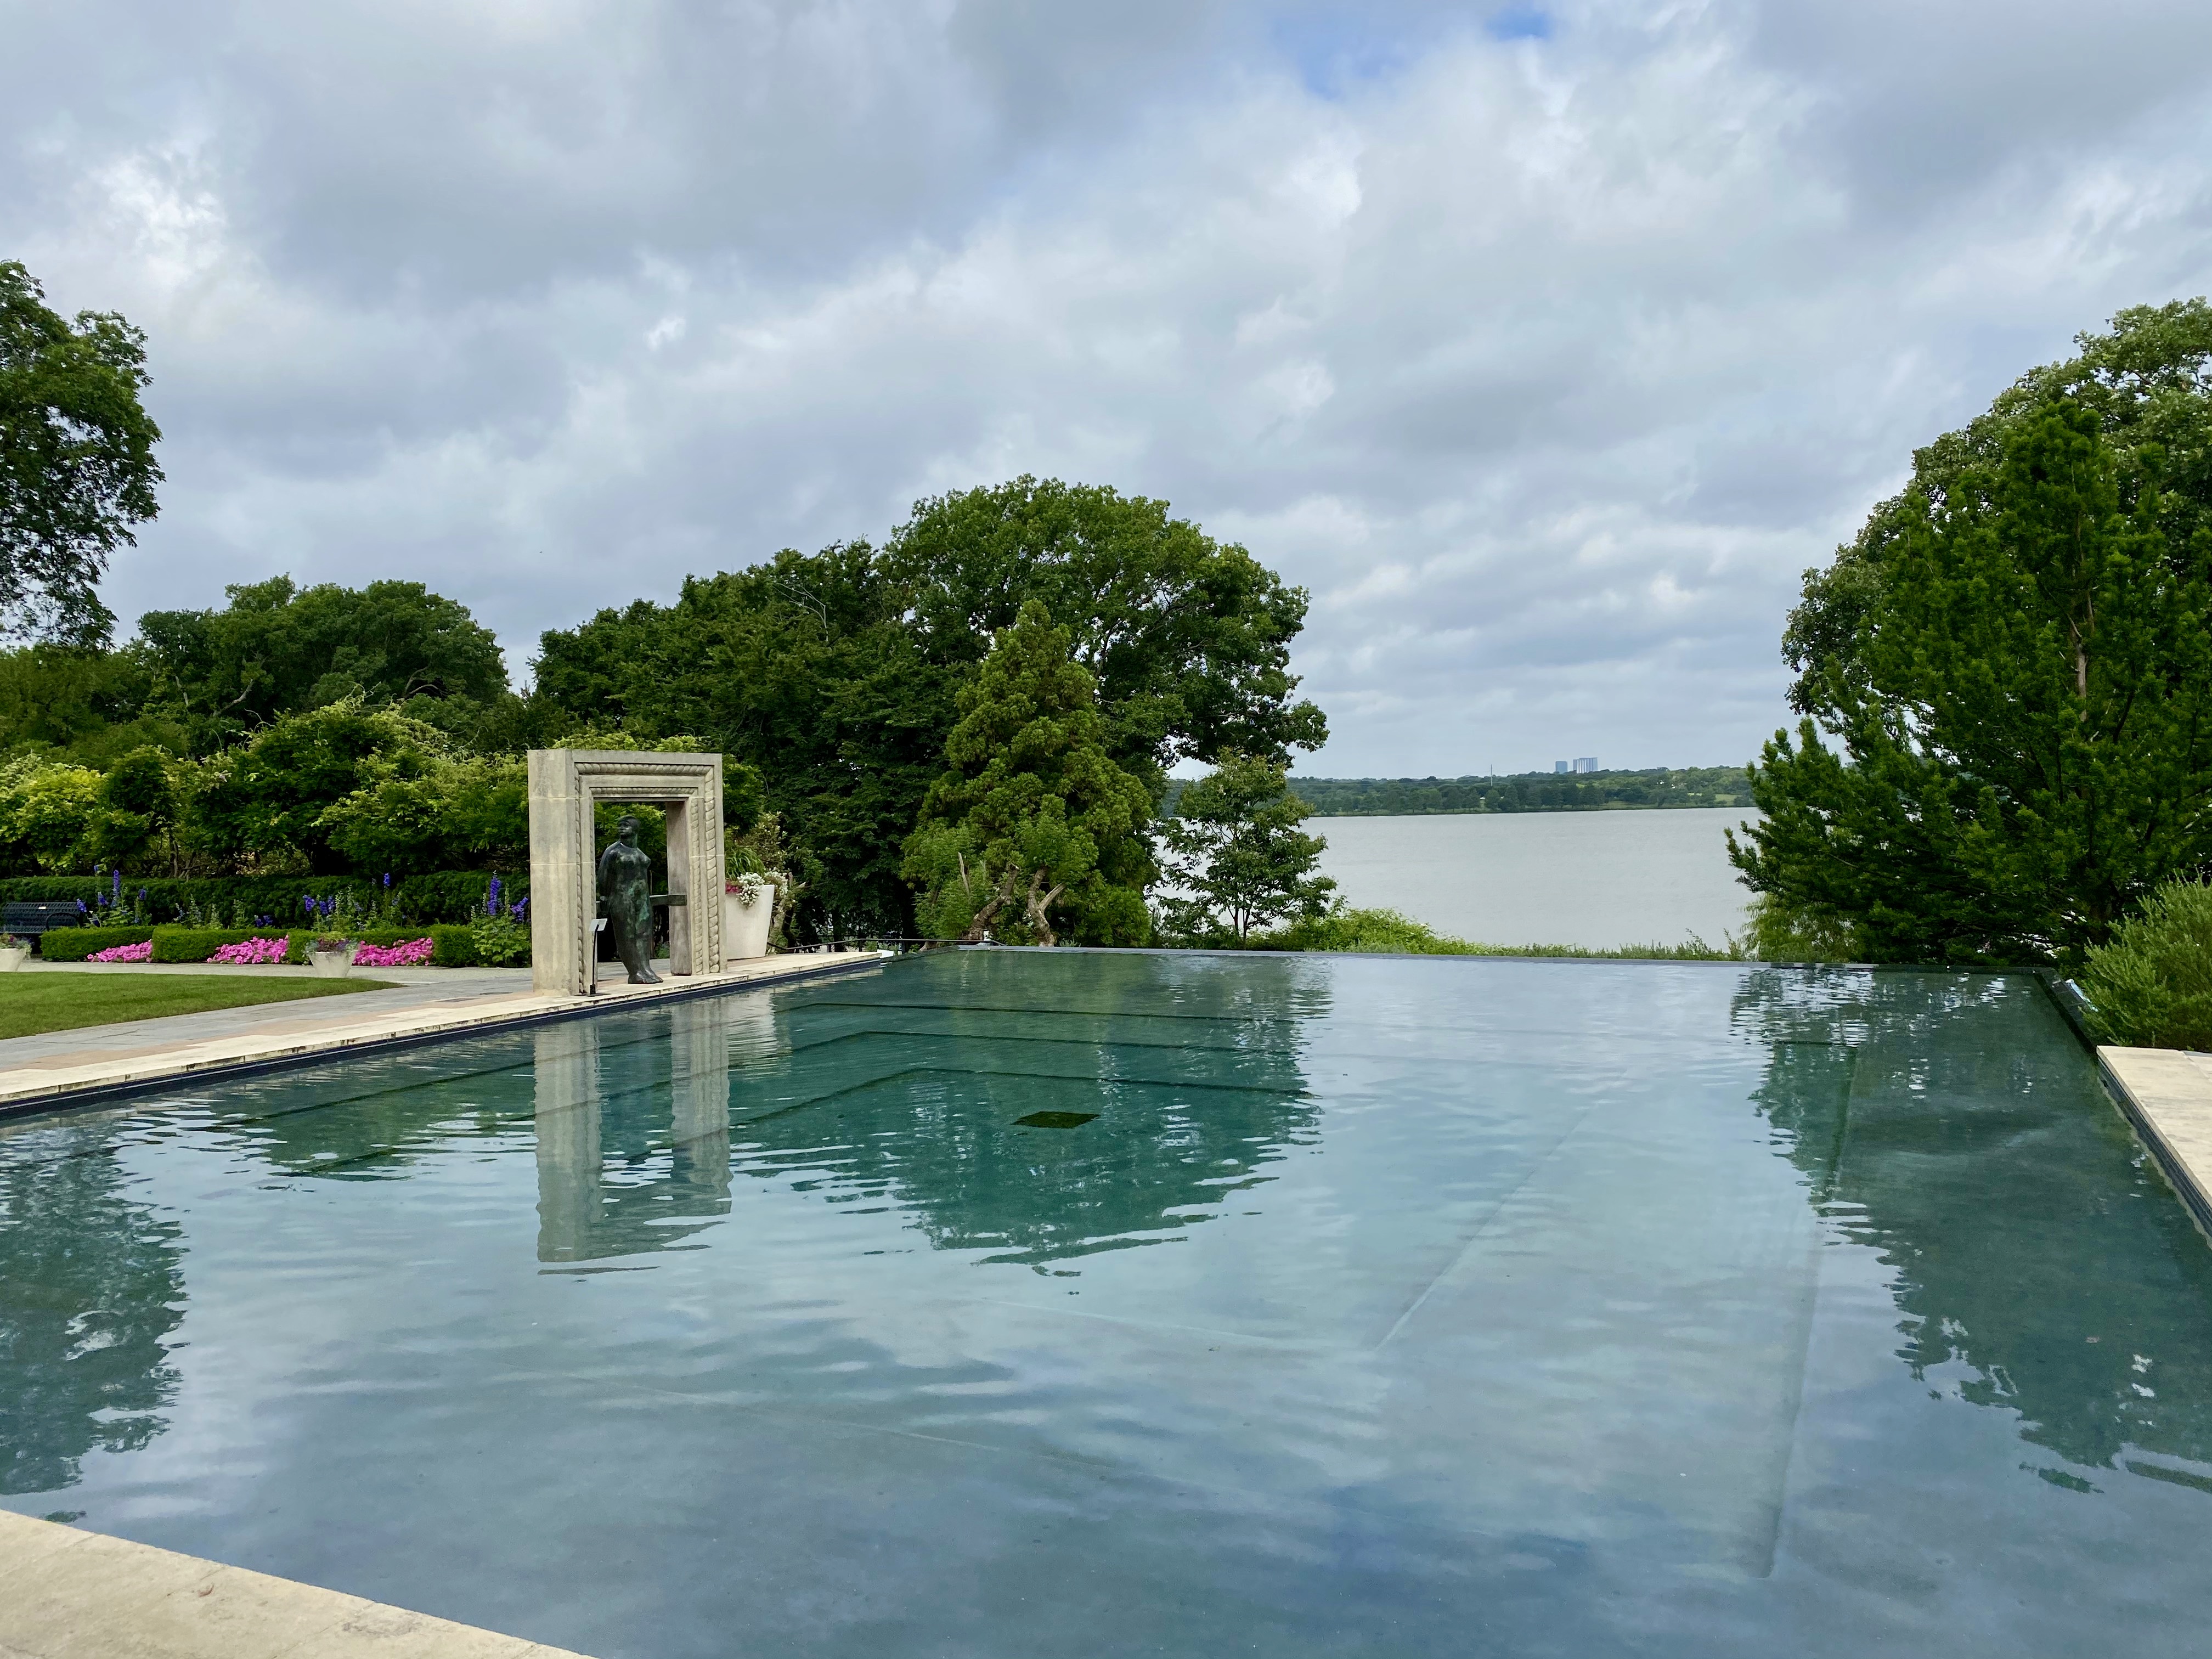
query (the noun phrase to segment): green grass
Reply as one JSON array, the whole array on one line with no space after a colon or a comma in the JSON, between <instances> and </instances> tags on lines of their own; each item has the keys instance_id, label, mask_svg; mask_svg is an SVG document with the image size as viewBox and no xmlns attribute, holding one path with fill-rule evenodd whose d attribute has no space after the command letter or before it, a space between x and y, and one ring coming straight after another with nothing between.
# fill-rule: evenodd
<instances>
[{"instance_id":1,"label":"green grass","mask_svg":"<svg viewBox=\"0 0 2212 1659\"><path fill-rule=\"evenodd\" d=\"M263 979L239 975L129 975L54 971L0 975L0 1039L127 1021L391 988L388 981L277 976Z\"/></svg>"}]
</instances>

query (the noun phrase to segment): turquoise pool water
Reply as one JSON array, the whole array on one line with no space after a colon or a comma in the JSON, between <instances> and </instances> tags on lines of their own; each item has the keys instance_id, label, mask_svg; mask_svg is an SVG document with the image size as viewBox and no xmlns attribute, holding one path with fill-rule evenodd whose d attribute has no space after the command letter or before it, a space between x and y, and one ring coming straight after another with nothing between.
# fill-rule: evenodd
<instances>
[{"instance_id":1,"label":"turquoise pool water","mask_svg":"<svg viewBox=\"0 0 2212 1659\"><path fill-rule=\"evenodd\" d=\"M2212 1254L2147 1164L2042 992L2025 979L1689 965L964 952L900 960L876 972L444 1045L0 1128L0 1503L602 1656L1607 1655L2202 1654L2212 1596Z\"/></svg>"}]
</instances>

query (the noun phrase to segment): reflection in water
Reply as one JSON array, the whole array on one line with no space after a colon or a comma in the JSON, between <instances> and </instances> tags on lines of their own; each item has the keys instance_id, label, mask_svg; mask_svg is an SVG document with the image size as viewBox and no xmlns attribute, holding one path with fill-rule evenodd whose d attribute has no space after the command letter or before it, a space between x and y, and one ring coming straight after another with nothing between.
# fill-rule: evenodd
<instances>
[{"instance_id":1,"label":"reflection in water","mask_svg":"<svg viewBox=\"0 0 2212 1659\"><path fill-rule=\"evenodd\" d=\"M2023 1437L2074 1462L2205 1486L2205 1474L2141 1461L2143 1455L2212 1464L2212 1332L2201 1316L2212 1293L2212 1255L2139 1151L2039 987L2025 977L1763 969L1749 975L1734 1005L1737 1028L1773 1048L1759 1101L1826 1213L1851 1237L1881 1250L1904 1319L1901 1356L1917 1378L1974 1402L2019 1413Z\"/></svg>"},{"instance_id":2,"label":"reflection in water","mask_svg":"<svg viewBox=\"0 0 2212 1659\"><path fill-rule=\"evenodd\" d=\"M582 1261L668 1248L727 1213L730 1196L729 1082L730 1009L724 1002L678 1002L667 1010L671 1037L666 1046L635 1042L602 1056L599 1022L576 1019L536 1032L534 1080L539 1219L538 1260L547 1262Z\"/></svg>"},{"instance_id":3,"label":"reflection in water","mask_svg":"<svg viewBox=\"0 0 2212 1659\"><path fill-rule=\"evenodd\" d=\"M131 1197L110 1125L85 1122L27 1129L0 1140L0 1494L43 1492L76 1485L85 1454L138 1450L161 1431L179 1382L163 1341L182 1318L184 1298L178 1228Z\"/></svg>"},{"instance_id":4,"label":"reflection in water","mask_svg":"<svg viewBox=\"0 0 2212 1659\"><path fill-rule=\"evenodd\" d=\"M1261 1169L1313 1132L1320 1116L1299 1064L1304 1022L1329 1012L1328 978L1294 959L1238 962L1232 975L1200 958L1085 957L1082 979L1055 977L1060 994L1042 1001L1012 997L1016 963L947 953L894 979L823 988L788 1002L782 1042L735 1078L740 1170L764 1179L823 1171L845 1199L882 1196L910 1208L921 1231L940 1249L990 1249L993 1260L1042 1263L1174 1238L1209 1217L1230 1194L1267 1178Z\"/></svg>"}]
</instances>

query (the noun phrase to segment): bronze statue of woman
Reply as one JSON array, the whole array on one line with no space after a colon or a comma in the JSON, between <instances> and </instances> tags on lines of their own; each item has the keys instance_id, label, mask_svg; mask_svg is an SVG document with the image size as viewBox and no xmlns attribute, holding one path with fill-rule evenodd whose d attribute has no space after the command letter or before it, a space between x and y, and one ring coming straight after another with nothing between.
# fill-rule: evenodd
<instances>
[{"instance_id":1,"label":"bronze statue of woman","mask_svg":"<svg viewBox=\"0 0 2212 1659\"><path fill-rule=\"evenodd\" d=\"M661 982L649 969L653 931L650 892L650 857L636 845L638 823L635 817L625 816L619 822L617 838L602 854L597 869L600 913L605 917L616 952L628 970L630 984L656 984Z\"/></svg>"}]
</instances>

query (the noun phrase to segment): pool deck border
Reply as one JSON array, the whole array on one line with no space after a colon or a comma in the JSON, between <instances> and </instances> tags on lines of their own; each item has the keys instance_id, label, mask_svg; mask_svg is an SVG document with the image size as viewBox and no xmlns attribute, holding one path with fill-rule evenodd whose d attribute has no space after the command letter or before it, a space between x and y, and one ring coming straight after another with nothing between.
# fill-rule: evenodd
<instances>
[{"instance_id":1,"label":"pool deck border","mask_svg":"<svg viewBox=\"0 0 2212 1659\"><path fill-rule=\"evenodd\" d=\"M0 1654L13 1659L104 1659L106 1655L157 1659L581 1659L568 1651L319 1587L0 1510Z\"/></svg>"},{"instance_id":2,"label":"pool deck border","mask_svg":"<svg viewBox=\"0 0 2212 1659\"><path fill-rule=\"evenodd\" d=\"M2212 1243L2212 1056L2187 1051L2107 1045L2096 1048L2097 1060L2107 1088L2208 1241Z\"/></svg>"},{"instance_id":3,"label":"pool deck border","mask_svg":"<svg viewBox=\"0 0 2212 1659\"><path fill-rule=\"evenodd\" d=\"M337 999L329 1022L299 1031L183 1042L162 1052L88 1059L86 1064L36 1077L21 1069L0 1075L0 1119L103 1103L176 1086L319 1063L337 1055L380 1054L448 1039L485 1035L559 1021L877 967L894 953L879 951L841 951L769 957L653 986L602 985L596 995L575 996L527 992L474 999L462 1003L342 1016L339 1010L356 999Z\"/></svg>"}]
</instances>

